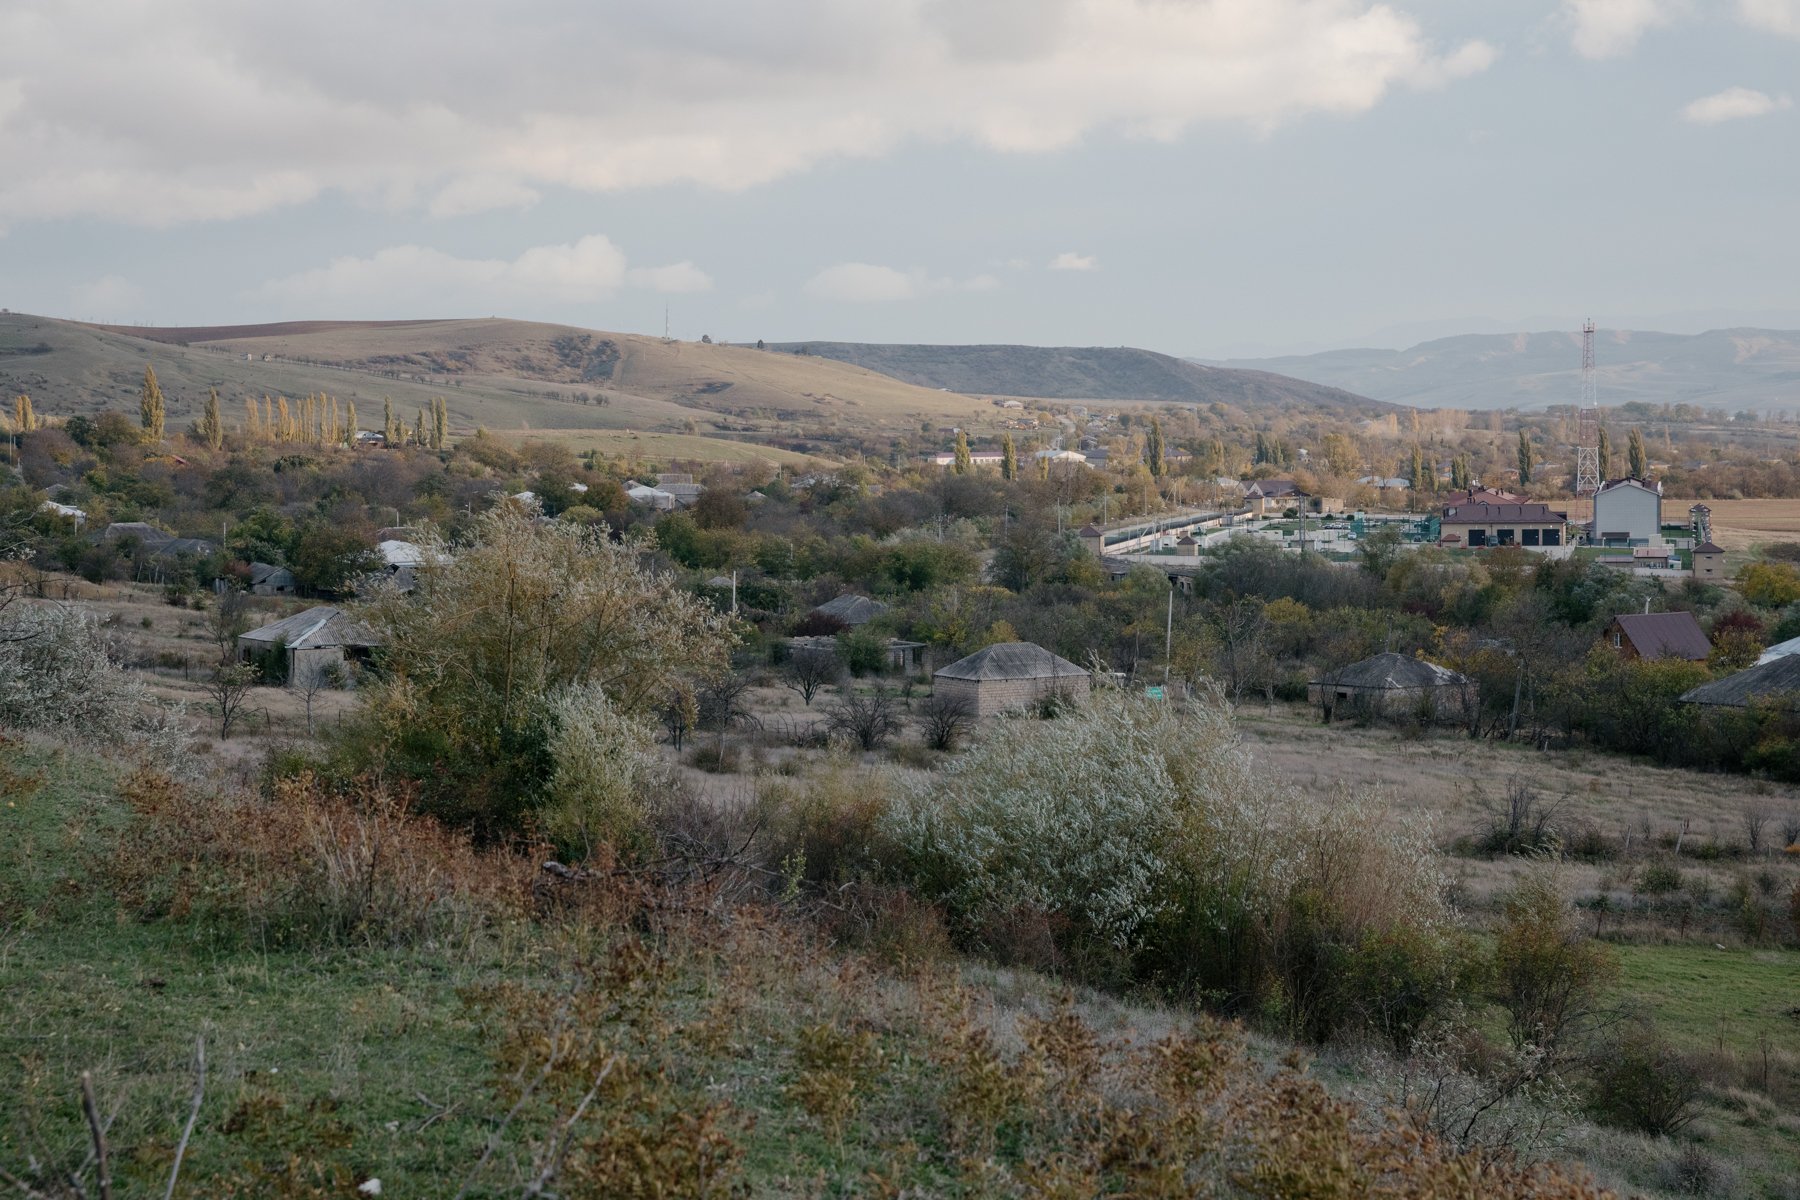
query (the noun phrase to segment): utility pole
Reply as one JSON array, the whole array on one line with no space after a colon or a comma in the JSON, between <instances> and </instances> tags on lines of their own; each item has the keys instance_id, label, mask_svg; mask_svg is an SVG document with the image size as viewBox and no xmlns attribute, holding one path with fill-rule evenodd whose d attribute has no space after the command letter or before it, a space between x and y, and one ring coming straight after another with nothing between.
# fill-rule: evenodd
<instances>
[{"instance_id":1,"label":"utility pole","mask_svg":"<svg viewBox=\"0 0 1800 1200\"><path fill-rule=\"evenodd\" d=\"M737 589L738 585L738 570L734 568L732 575L731 608L731 612L735 616L738 611Z\"/></svg>"},{"instance_id":2,"label":"utility pole","mask_svg":"<svg viewBox=\"0 0 1800 1200\"><path fill-rule=\"evenodd\" d=\"M1169 682L1172 659L1172 624L1173 600L1176 588L1175 582L1171 579L1169 590L1165 637L1165 688Z\"/></svg>"}]
</instances>

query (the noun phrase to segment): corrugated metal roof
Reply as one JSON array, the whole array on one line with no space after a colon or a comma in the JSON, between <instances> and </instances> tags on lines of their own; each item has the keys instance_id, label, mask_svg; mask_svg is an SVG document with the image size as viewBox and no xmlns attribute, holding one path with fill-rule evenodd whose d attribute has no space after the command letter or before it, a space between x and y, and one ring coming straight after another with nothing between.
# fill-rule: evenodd
<instances>
[{"instance_id":1,"label":"corrugated metal roof","mask_svg":"<svg viewBox=\"0 0 1800 1200\"><path fill-rule=\"evenodd\" d=\"M1393 652L1384 652L1348 666L1312 682L1321 686L1344 687L1372 690L1394 690L1466 685L1471 682L1467 676L1424 659Z\"/></svg>"},{"instance_id":2,"label":"corrugated metal roof","mask_svg":"<svg viewBox=\"0 0 1800 1200\"><path fill-rule=\"evenodd\" d=\"M994 680L1086 677L1089 672L1034 643L1012 642L993 645L936 671L935 677L975 680Z\"/></svg>"},{"instance_id":3,"label":"corrugated metal roof","mask_svg":"<svg viewBox=\"0 0 1800 1200\"><path fill-rule=\"evenodd\" d=\"M1680 696L1681 702L1728 707L1745 707L1753 702L1772 702L1790 710L1800 708L1800 655L1789 654L1695 688Z\"/></svg>"},{"instance_id":4,"label":"corrugated metal roof","mask_svg":"<svg viewBox=\"0 0 1800 1200\"><path fill-rule=\"evenodd\" d=\"M242 635L240 639L272 646L283 645L291 649L309 649L334 646L371 646L379 643L370 630L352 620L344 610L330 606L317 606Z\"/></svg>"},{"instance_id":5,"label":"corrugated metal roof","mask_svg":"<svg viewBox=\"0 0 1800 1200\"><path fill-rule=\"evenodd\" d=\"M887 611L887 606L865 596L854 594L844 594L817 607L813 611L833 617L853 626L863 624Z\"/></svg>"}]
</instances>

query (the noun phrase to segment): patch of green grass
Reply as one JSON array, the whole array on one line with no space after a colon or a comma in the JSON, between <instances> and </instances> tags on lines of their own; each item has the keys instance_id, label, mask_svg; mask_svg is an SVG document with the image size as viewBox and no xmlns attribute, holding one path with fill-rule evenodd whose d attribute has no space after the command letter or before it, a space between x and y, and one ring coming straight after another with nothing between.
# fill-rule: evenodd
<instances>
[{"instance_id":1,"label":"patch of green grass","mask_svg":"<svg viewBox=\"0 0 1800 1200\"><path fill-rule=\"evenodd\" d=\"M1691 945L1618 945L1621 995L1652 1013L1669 1037L1684 1048L1717 1049L1722 1036L1726 1048L1746 1051L1754 1047L1760 1034L1769 1036L1779 1046L1792 1046L1800 1040L1800 952L1785 949L1717 948Z\"/></svg>"}]
</instances>

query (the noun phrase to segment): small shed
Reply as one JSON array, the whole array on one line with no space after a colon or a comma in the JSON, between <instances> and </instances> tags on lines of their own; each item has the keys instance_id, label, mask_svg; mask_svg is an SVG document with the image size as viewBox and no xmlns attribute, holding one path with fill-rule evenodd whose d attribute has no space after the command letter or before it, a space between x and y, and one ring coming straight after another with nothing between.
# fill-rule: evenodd
<instances>
[{"instance_id":1,"label":"small shed","mask_svg":"<svg viewBox=\"0 0 1800 1200\"><path fill-rule=\"evenodd\" d=\"M253 561L250 565L250 593L261 596L295 595L297 583L291 571L284 567Z\"/></svg>"},{"instance_id":2,"label":"small shed","mask_svg":"<svg viewBox=\"0 0 1800 1200\"><path fill-rule=\"evenodd\" d=\"M1792 712L1800 709L1800 655L1786 654L1758 664L1745 670L1699 686L1680 696L1680 702L1712 707L1743 708L1756 704Z\"/></svg>"},{"instance_id":3,"label":"small shed","mask_svg":"<svg viewBox=\"0 0 1800 1200\"><path fill-rule=\"evenodd\" d=\"M964 699L977 718L1028 706L1049 694L1058 693L1085 698L1092 686L1089 672L1032 642L997 643L936 671L933 678L934 694Z\"/></svg>"},{"instance_id":4,"label":"small shed","mask_svg":"<svg viewBox=\"0 0 1800 1200\"><path fill-rule=\"evenodd\" d=\"M379 643L368 628L353 620L343 609L319 605L239 636L238 641L239 656L245 659L264 659L279 652L286 681L305 683L320 679L330 670L345 671L350 664L365 662Z\"/></svg>"},{"instance_id":5,"label":"small shed","mask_svg":"<svg viewBox=\"0 0 1800 1200\"><path fill-rule=\"evenodd\" d=\"M1385 652L1331 672L1309 684L1309 700L1319 706L1327 723L1343 709L1358 715L1389 717L1428 715L1434 719L1469 720L1477 713L1478 684L1467 676L1424 659L1393 652Z\"/></svg>"}]
</instances>

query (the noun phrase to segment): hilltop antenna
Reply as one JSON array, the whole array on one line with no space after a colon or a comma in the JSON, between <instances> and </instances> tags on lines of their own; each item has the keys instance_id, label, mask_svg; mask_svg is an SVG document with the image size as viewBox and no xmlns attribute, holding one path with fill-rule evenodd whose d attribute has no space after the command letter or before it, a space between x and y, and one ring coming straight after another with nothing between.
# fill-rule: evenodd
<instances>
[{"instance_id":1,"label":"hilltop antenna","mask_svg":"<svg viewBox=\"0 0 1800 1200\"><path fill-rule=\"evenodd\" d=\"M1591 495L1600 491L1599 418L1595 364L1595 322L1590 318L1584 324L1582 332L1582 392L1578 417L1577 465L1575 483L1576 496Z\"/></svg>"}]
</instances>

